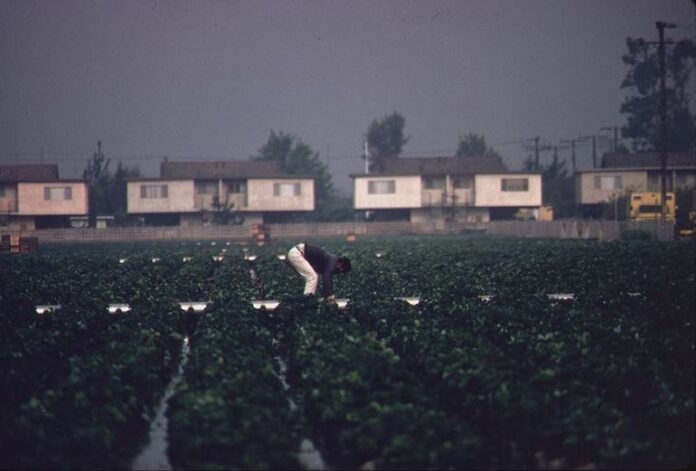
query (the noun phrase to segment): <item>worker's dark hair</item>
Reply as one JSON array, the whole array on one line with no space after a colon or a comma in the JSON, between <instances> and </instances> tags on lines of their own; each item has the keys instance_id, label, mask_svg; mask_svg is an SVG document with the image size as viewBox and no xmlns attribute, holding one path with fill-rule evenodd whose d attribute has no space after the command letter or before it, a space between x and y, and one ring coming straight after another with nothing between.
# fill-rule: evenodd
<instances>
[{"instance_id":1,"label":"worker's dark hair","mask_svg":"<svg viewBox=\"0 0 696 471\"><path fill-rule=\"evenodd\" d=\"M344 273L351 271L351 264L350 260L346 257L340 257L337 259L337 263L341 265L342 267L341 271Z\"/></svg>"}]
</instances>

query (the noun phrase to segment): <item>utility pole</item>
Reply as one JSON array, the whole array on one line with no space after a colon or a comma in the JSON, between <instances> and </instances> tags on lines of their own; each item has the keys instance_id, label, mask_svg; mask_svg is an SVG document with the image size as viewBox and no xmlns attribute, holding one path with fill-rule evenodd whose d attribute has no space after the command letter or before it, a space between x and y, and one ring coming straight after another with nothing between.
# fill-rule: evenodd
<instances>
[{"instance_id":1,"label":"utility pole","mask_svg":"<svg viewBox=\"0 0 696 471\"><path fill-rule=\"evenodd\" d=\"M557 162L558 162L559 158L558 151L560 150L564 150L568 149L568 146L567 145L563 145L559 146L560 145L554 145L553 148L553 160Z\"/></svg>"},{"instance_id":2,"label":"utility pole","mask_svg":"<svg viewBox=\"0 0 696 471\"><path fill-rule=\"evenodd\" d=\"M593 169L597 168L597 164L596 143L596 135L591 135L593 136L588 136L591 138L592 142L592 157Z\"/></svg>"},{"instance_id":3,"label":"utility pole","mask_svg":"<svg viewBox=\"0 0 696 471\"><path fill-rule=\"evenodd\" d=\"M608 127L604 127L600 128L600 131L612 131L612 129L614 134L613 143L613 152L616 153L618 152L618 126L606 126Z\"/></svg>"},{"instance_id":4,"label":"utility pole","mask_svg":"<svg viewBox=\"0 0 696 471\"><path fill-rule=\"evenodd\" d=\"M369 150L368 145L367 136L364 136L363 145L363 156L362 156L365 162L365 174L369 174ZM364 220L367 221L370 219L370 215L371 215L370 211L365 211L364 214ZM368 185L369 187L369 182Z\"/></svg>"},{"instance_id":5,"label":"utility pole","mask_svg":"<svg viewBox=\"0 0 696 471\"><path fill-rule=\"evenodd\" d=\"M364 138L363 145L363 158L365 162L365 174L369 174L369 154L367 138Z\"/></svg>"},{"instance_id":6,"label":"utility pole","mask_svg":"<svg viewBox=\"0 0 696 471\"><path fill-rule=\"evenodd\" d=\"M541 144L539 135L534 137L527 140L528 141L533 141L534 143L533 147L528 145L524 145L523 147L525 151L534 151L533 169L531 170L539 171L541 167L540 166L540 158L541 152L552 150L552 146L545 144Z\"/></svg>"},{"instance_id":7,"label":"utility pole","mask_svg":"<svg viewBox=\"0 0 696 471\"><path fill-rule=\"evenodd\" d=\"M596 135L593 135L589 136L579 136L579 140L584 142L590 139L591 139L592 143L592 155L593 169L597 167L596 158Z\"/></svg>"},{"instance_id":8,"label":"utility pole","mask_svg":"<svg viewBox=\"0 0 696 471\"><path fill-rule=\"evenodd\" d=\"M569 140L561 140L562 143L567 143L571 144L571 155L572 169L572 173L575 174L576 170L576 139L571 139Z\"/></svg>"},{"instance_id":9,"label":"utility pole","mask_svg":"<svg viewBox=\"0 0 696 471\"><path fill-rule=\"evenodd\" d=\"M673 28L677 25L660 21L656 21L656 26L658 30L658 55L660 74L660 91L658 113L659 117L658 140L658 144L660 159L661 214L664 221L666 215L666 187L667 147L667 132L668 128L667 119L666 96L666 73L664 28Z\"/></svg>"},{"instance_id":10,"label":"utility pole","mask_svg":"<svg viewBox=\"0 0 696 471\"><path fill-rule=\"evenodd\" d=\"M594 134L592 137L592 152L593 168L594 170L597 166L596 161L596 137Z\"/></svg>"}]
</instances>

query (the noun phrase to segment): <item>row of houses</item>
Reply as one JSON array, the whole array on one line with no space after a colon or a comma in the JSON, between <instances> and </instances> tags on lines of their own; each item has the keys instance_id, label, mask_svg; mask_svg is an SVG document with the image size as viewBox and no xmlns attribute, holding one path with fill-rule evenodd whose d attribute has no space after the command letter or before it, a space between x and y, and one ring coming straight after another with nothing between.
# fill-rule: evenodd
<instances>
[{"instance_id":1,"label":"row of houses","mask_svg":"<svg viewBox=\"0 0 696 471\"><path fill-rule=\"evenodd\" d=\"M508 170L500 156L475 157L395 158L385 160L377 172L350 175L353 181L353 208L378 220L400 219L418 223L441 221L480 222L517 217L543 218L542 179L539 172L516 172ZM247 224L267 222L282 214L312 212L315 208L315 183L312 177L284 173L275 161L218 161L214 162L162 162L158 178L131 179L127 183L127 213L147 225L205 225L218 203L243 216ZM0 165L0 228L14 230L31 230L52 227L76 227L83 224L88 212L88 189L85 180L60 179L56 164ZM604 154L600 168L576 172L575 177L576 204L585 207L600 205L630 191L660 191L660 156L655 153L640 154ZM669 154L667 190L696 187L696 160L690 154Z\"/></svg>"}]
</instances>

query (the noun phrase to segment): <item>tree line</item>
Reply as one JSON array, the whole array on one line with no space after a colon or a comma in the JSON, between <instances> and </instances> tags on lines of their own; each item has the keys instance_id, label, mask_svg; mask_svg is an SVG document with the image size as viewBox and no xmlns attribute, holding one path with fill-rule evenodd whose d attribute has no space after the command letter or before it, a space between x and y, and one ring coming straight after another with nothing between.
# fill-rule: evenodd
<instances>
[{"instance_id":1,"label":"tree line","mask_svg":"<svg viewBox=\"0 0 696 471\"><path fill-rule=\"evenodd\" d=\"M625 42L628 50L621 59L628 69L620 87L626 94L619 112L626 116L626 123L621 128L621 137L630 143L633 152L655 151L658 147L657 135L659 88L660 74L656 49L642 40L628 37ZM308 175L315 178L315 212L305 215L289 215L289 220L322 221L352 220L353 216L351 199L336 192L327 164L321 161L320 154L297 136L271 130L268 139L249 159L277 161L286 174ZM668 49L666 57L668 84L667 90L668 152L694 152L696 148L696 119L688 104L691 97L688 88L696 59L696 44L690 40L680 40ZM89 185L90 224L93 228L96 215L113 215L117 225L127 224L126 179L140 176L139 167L128 167L119 162L113 175L109 169L110 159L105 157L98 142L98 148L84 170L83 177ZM395 111L371 122L366 132L368 167L371 172L379 171L386 159L399 158L410 137L405 134L405 116ZM574 176L570 173L566 161L558 158L557 150L549 164L538 164L530 158L523 163L523 170L542 172L543 203L553 206L558 217L572 216L574 204ZM488 145L484 135L470 132L458 136L455 155L462 158L500 155ZM630 149L622 145L617 148L625 152Z\"/></svg>"}]
</instances>

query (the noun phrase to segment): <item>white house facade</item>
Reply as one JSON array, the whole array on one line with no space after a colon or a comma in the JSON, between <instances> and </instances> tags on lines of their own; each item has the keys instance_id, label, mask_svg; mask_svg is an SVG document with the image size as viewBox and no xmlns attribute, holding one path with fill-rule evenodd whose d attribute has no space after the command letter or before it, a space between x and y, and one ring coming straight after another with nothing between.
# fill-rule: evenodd
<instances>
[{"instance_id":1,"label":"white house facade","mask_svg":"<svg viewBox=\"0 0 696 471\"><path fill-rule=\"evenodd\" d=\"M370 211L377 219L408 218L411 222L418 223L447 220L461 222L486 222L492 219L513 217L517 210L536 210L542 205L541 174L532 172L508 172L500 157L494 156L479 157L393 158L384 162L379 172L352 175L354 186L354 210L359 211Z\"/></svg>"},{"instance_id":2,"label":"white house facade","mask_svg":"<svg viewBox=\"0 0 696 471\"><path fill-rule=\"evenodd\" d=\"M55 228L70 227L71 218L84 217L88 214L88 190L86 182L79 180L60 180L58 174L57 164L39 164L35 165L0 165L0 230L27 231L44 228Z\"/></svg>"},{"instance_id":3,"label":"white house facade","mask_svg":"<svg viewBox=\"0 0 696 471\"><path fill-rule=\"evenodd\" d=\"M211 222L215 212L224 207L229 211L243 215L245 223L263 223L265 217L274 213L305 212L314 211L314 178L283 174L276 162L238 161L221 161L217 162L165 162L161 164L160 179L132 179L127 182L127 194L128 214L141 217L147 224L180 225L202 225Z\"/></svg>"}]
</instances>

